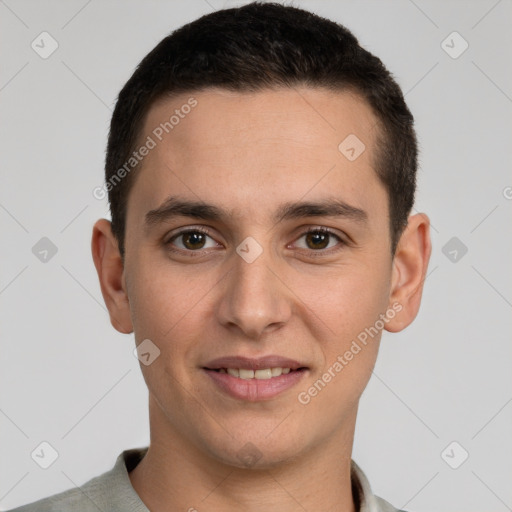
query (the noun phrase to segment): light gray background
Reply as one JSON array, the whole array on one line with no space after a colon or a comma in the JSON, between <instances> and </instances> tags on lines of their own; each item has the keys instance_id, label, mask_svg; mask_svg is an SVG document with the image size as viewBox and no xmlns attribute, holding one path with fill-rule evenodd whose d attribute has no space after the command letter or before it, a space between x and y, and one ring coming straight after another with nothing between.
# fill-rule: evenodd
<instances>
[{"instance_id":1,"label":"light gray background","mask_svg":"<svg viewBox=\"0 0 512 512\"><path fill-rule=\"evenodd\" d=\"M433 252L420 313L413 325L400 334L384 334L375 374L361 400L353 457L367 473L375 493L410 511L512 511L512 456L511 315L512 299L510 218L512 206L511 146L512 142L511 1L395 1L297 1L293 3L343 23L357 35L364 46L381 57L400 83L416 120L421 149L421 168L416 209L428 213L432 222ZM94 198L91 191L102 184L106 135L116 96L142 57L173 29L215 9L237 4L221 0L167 1L26 1L0 0L1 73L0 120L2 260L0 270L1 359L0 374L0 505L3 510L73 487L111 468L121 450L148 444L147 392L133 349L133 335L120 335L110 326L90 253L91 228L96 218L108 217L107 203ZM31 459L31 452L44 440L59 452L57 461L44 471ZM43 30L49 32L60 46L48 59L42 59L30 46ZM470 45L456 60L446 53L441 43L456 30ZM33 245L46 236L59 248L57 254L44 264L32 252ZM469 249L453 263L441 250L455 236ZM457 469L450 468L440 454L453 440L461 445L447 454L456 462L465 449L470 457ZM462 40L447 39L456 52Z\"/></svg>"}]
</instances>

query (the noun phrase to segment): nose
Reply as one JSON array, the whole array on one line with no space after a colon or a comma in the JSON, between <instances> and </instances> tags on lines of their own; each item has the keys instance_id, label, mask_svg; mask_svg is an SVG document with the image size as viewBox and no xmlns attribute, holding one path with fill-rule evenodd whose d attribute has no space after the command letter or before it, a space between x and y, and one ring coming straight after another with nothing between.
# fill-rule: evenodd
<instances>
[{"instance_id":1,"label":"nose","mask_svg":"<svg viewBox=\"0 0 512 512\"><path fill-rule=\"evenodd\" d=\"M263 250L262 254L252 262L247 261L235 252L232 257L233 261L230 270L222 283L221 296L218 304L217 313L219 321L224 327L233 331L238 331L237 335L243 334L245 338L258 339L264 334L280 328L288 322L292 311L292 294L285 284L284 276L280 274L278 265L272 261L269 250Z\"/></svg>"}]
</instances>

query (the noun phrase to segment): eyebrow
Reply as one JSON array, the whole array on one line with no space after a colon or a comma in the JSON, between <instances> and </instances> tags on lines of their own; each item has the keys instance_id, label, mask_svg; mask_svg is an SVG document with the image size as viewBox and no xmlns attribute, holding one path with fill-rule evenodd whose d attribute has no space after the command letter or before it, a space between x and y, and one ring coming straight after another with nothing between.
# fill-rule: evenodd
<instances>
[{"instance_id":1,"label":"eyebrow","mask_svg":"<svg viewBox=\"0 0 512 512\"><path fill-rule=\"evenodd\" d=\"M336 198L329 198L324 200L312 202L288 202L279 206L273 217L274 222L310 217L337 217L346 218L361 223L365 223L369 217L365 211ZM180 216L213 221L224 221L233 217L233 213L213 205L198 201L192 201L170 196L158 207L147 212L145 216L145 227L149 229L167 220Z\"/></svg>"}]
</instances>

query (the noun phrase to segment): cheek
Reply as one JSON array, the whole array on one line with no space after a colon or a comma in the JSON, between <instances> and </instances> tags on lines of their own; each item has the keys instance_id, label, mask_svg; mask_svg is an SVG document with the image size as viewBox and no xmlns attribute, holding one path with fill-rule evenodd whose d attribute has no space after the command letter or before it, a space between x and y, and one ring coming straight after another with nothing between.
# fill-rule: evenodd
<instances>
[{"instance_id":1,"label":"cheek","mask_svg":"<svg viewBox=\"0 0 512 512\"><path fill-rule=\"evenodd\" d=\"M324 327L318 339L323 355L322 365L313 377L313 383L317 383L311 391L313 395L318 394L317 407L328 407L329 399L340 405L340 413L352 404L356 404L370 377L376 360L382 329L379 320L381 314L385 313L388 302L390 273L383 263L375 262L371 265L349 266L346 271L340 271L330 280L327 288L321 293L311 285L309 292L310 300L308 305Z\"/></svg>"},{"instance_id":2,"label":"cheek","mask_svg":"<svg viewBox=\"0 0 512 512\"><path fill-rule=\"evenodd\" d=\"M313 276L307 277L303 276L298 285L297 294L314 314L311 318L315 318L320 325L324 324L326 337L322 336L323 340L331 340L327 344L338 349L343 348L345 342L354 337L362 330L374 324L380 314L384 312L387 307L390 287L390 271L376 261L373 265L356 264L336 269L326 274L320 279Z\"/></svg>"},{"instance_id":3,"label":"cheek","mask_svg":"<svg viewBox=\"0 0 512 512\"><path fill-rule=\"evenodd\" d=\"M299 391L298 400L312 416L324 416L323 428L327 432L348 419L349 414L355 414L358 402L371 376L377 356L382 330L375 327L380 314L384 313L387 305L387 286L385 281L379 282L369 276L365 278L352 276L332 284L330 294L323 297L317 296L315 305L311 304L316 314L324 319L326 326L317 341L322 351L322 363ZM328 419L325 414L326 410L332 411Z\"/></svg>"},{"instance_id":4,"label":"cheek","mask_svg":"<svg viewBox=\"0 0 512 512\"><path fill-rule=\"evenodd\" d=\"M160 349L159 368L158 374L164 379L163 371L170 372L182 380L186 378L187 371L192 369L185 366L192 360L191 354L197 350L197 341L204 336L206 322L211 321L211 295L220 277L204 271L199 277L197 271L182 269L178 271L167 262L161 263L154 261L150 264L140 265L140 270L133 284L133 299L130 299L135 337L138 344L148 338ZM150 367L143 367L143 371Z\"/></svg>"},{"instance_id":5,"label":"cheek","mask_svg":"<svg viewBox=\"0 0 512 512\"><path fill-rule=\"evenodd\" d=\"M141 364L142 374L151 393L158 399L171 403L179 399L180 383L188 382L188 372L191 368L186 368L184 363L188 360L187 354L195 345L193 340L197 338L201 323L194 320L201 317L202 298L206 293L205 287L197 280L192 283L184 276L170 271L169 265L153 264L139 267L140 271L133 281L133 295L130 299L135 336L138 345L148 338L158 349L158 356L150 365Z\"/></svg>"},{"instance_id":6,"label":"cheek","mask_svg":"<svg viewBox=\"0 0 512 512\"><path fill-rule=\"evenodd\" d=\"M130 300L131 306L136 318L136 332L141 336L148 337L152 335L158 338L163 338L191 313L195 305L200 303L200 298L205 295L208 285L208 280L201 280L188 275L185 271L176 272L169 263L170 262L154 259L146 261L138 260L136 277L133 281L133 296Z\"/></svg>"}]
</instances>

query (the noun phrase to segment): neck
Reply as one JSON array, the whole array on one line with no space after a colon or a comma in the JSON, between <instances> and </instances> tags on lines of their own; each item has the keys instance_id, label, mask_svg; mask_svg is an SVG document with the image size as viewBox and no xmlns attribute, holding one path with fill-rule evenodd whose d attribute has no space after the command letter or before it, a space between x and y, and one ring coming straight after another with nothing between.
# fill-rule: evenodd
<instances>
[{"instance_id":1,"label":"neck","mask_svg":"<svg viewBox=\"0 0 512 512\"><path fill-rule=\"evenodd\" d=\"M248 512L260 512L264 507L285 512L295 512L299 510L322 510L330 512L356 512L352 490L350 474L351 453L355 423L355 413L350 426L329 442L312 447L292 460L279 462L264 468L239 468L210 457L182 437L157 426L162 426L163 416L155 403L150 398L151 441L147 454L129 475L133 487L147 507L153 512L164 512L178 510L190 511L226 512L243 509Z\"/></svg>"}]
</instances>

